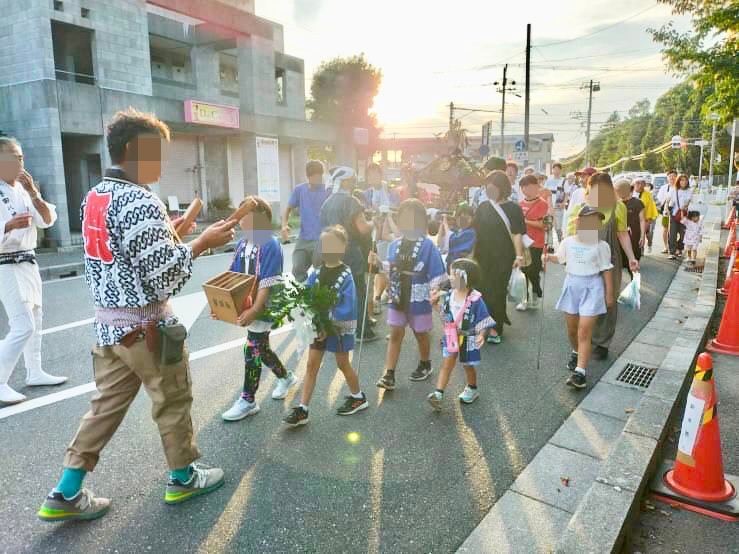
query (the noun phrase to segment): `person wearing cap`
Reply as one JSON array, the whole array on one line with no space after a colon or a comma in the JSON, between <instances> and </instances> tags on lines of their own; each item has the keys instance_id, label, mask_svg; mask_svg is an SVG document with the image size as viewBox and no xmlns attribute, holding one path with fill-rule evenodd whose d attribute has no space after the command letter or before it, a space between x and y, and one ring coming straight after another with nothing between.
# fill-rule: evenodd
<instances>
[{"instance_id":1,"label":"person wearing cap","mask_svg":"<svg viewBox=\"0 0 739 554\"><path fill-rule=\"evenodd\" d=\"M565 215L566 223L563 223L563 234L566 236L577 214L573 212L577 207L581 206L585 199L585 192L588 179L597 171L592 167L587 167L579 171L575 172L576 188L571 189L568 206Z\"/></svg>"},{"instance_id":2,"label":"person wearing cap","mask_svg":"<svg viewBox=\"0 0 739 554\"><path fill-rule=\"evenodd\" d=\"M589 178L585 191L585 202L571 208L576 214L586 205L602 213L604 217L598 230L599 240L603 240L608 243L611 253L611 262L616 269L622 267L620 244L628 260L628 267L633 272L639 270L639 263L634 254L628 229L628 213L624 203L618 201L613 186L610 175L606 173L595 173ZM615 304L607 309L607 313L600 316L593 334L593 357L597 359L606 359L608 355L608 349L615 333L619 306ZM621 282L621 271L613 271L613 284L614 290L620 290ZM576 221L571 218L567 232L568 236L576 234Z\"/></svg>"},{"instance_id":3,"label":"person wearing cap","mask_svg":"<svg viewBox=\"0 0 739 554\"><path fill-rule=\"evenodd\" d=\"M607 242L599 238L599 230L605 219L605 214L584 203L579 209L575 221L575 234L567 237L560 243L555 255L544 254L544 261L551 260L566 265L566 276L556 309L565 313L565 320L572 350L567 367L572 373L566 383L579 390L587 386L586 371L591 356L593 332L598 321L615 303L615 292L612 274L621 272L617 267L615 271L612 261L611 249Z\"/></svg>"},{"instance_id":4,"label":"person wearing cap","mask_svg":"<svg viewBox=\"0 0 739 554\"><path fill-rule=\"evenodd\" d=\"M352 193L356 183L356 177L354 171L350 168L345 166L333 167L329 172L329 184L331 188L331 194L321 207L319 217L320 223L323 229L337 225L343 226L348 235L348 242L345 253L344 262L351 270L356 290L358 322L356 330L357 340L368 342L378 338L369 326L369 315L365 309L367 289L366 274L368 270L368 259L362 254L361 243L364 237L369 237L373 229L372 223L367 221L364 215L364 208L362 204ZM314 267L318 267L321 262L314 257Z\"/></svg>"},{"instance_id":5,"label":"person wearing cap","mask_svg":"<svg viewBox=\"0 0 739 554\"><path fill-rule=\"evenodd\" d=\"M645 208L644 212L644 216L647 226L646 236L647 248L647 254L652 254L652 246L655 223L659 213L651 192L645 188L647 184L645 178L636 178L633 183L634 190L633 193L634 197L639 199L643 203Z\"/></svg>"}]
</instances>

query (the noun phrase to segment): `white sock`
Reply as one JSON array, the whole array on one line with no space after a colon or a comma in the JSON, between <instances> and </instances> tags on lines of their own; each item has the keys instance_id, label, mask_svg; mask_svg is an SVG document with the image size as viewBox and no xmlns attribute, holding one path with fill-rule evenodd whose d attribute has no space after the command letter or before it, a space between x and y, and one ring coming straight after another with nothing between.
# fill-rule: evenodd
<instances>
[{"instance_id":1,"label":"white sock","mask_svg":"<svg viewBox=\"0 0 739 554\"><path fill-rule=\"evenodd\" d=\"M578 373L582 374L584 376L586 373L586 368L576 367L575 372Z\"/></svg>"},{"instance_id":2,"label":"white sock","mask_svg":"<svg viewBox=\"0 0 739 554\"><path fill-rule=\"evenodd\" d=\"M300 405L299 403L299 407L303 409L303 410L307 412L309 411L309 407L301 403Z\"/></svg>"},{"instance_id":3,"label":"white sock","mask_svg":"<svg viewBox=\"0 0 739 554\"><path fill-rule=\"evenodd\" d=\"M352 398L357 399L362 399L364 396L363 392L361 390L357 392L359 393L353 394L352 392L351 396Z\"/></svg>"}]
</instances>

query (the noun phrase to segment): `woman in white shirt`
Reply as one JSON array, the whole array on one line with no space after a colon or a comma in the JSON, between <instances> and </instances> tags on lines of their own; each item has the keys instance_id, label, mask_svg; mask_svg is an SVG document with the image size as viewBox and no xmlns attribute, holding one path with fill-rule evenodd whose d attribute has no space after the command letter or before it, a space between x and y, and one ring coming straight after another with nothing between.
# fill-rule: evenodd
<instances>
[{"instance_id":1,"label":"woman in white shirt","mask_svg":"<svg viewBox=\"0 0 739 554\"><path fill-rule=\"evenodd\" d=\"M692 192L689 185L689 177L684 174L679 176L675 187L670 190L667 202L670 217L669 222L669 258L673 260L682 255L684 244L685 226L682 222L687 214L692 197Z\"/></svg>"},{"instance_id":2,"label":"woman in white shirt","mask_svg":"<svg viewBox=\"0 0 739 554\"><path fill-rule=\"evenodd\" d=\"M45 373L41 367L42 289L40 274L35 256L37 228L50 228L56 220L55 206L45 202L31 176L24 170L22 149L16 139L0 136L0 299L9 321L10 332L0 341L0 405L20 402L27 399L7 384L22 352L27 370L26 386L58 385L66 381L67 377L57 377Z\"/></svg>"}]
</instances>

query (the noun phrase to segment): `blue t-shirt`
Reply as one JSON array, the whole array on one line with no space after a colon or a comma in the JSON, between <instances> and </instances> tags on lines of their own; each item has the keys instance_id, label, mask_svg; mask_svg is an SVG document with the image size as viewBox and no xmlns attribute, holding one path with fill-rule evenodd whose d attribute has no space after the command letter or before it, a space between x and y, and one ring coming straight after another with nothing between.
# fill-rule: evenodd
<instances>
[{"instance_id":1,"label":"blue t-shirt","mask_svg":"<svg viewBox=\"0 0 739 554\"><path fill-rule=\"evenodd\" d=\"M330 194L323 183L312 188L309 183L302 183L294 188L288 202L288 206L299 210L301 220L299 237L301 240L314 241L319 240L321 232L321 227L319 217L321 207Z\"/></svg>"}]
</instances>

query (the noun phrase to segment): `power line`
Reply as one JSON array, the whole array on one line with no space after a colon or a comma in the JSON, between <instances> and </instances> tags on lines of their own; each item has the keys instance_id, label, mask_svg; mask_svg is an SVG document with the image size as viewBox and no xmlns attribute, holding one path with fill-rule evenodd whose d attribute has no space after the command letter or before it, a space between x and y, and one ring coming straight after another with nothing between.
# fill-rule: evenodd
<instances>
[{"instance_id":1,"label":"power line","mask_svg":"<svg viewBox=\"0 0 739 554\"><path fill-rule=\"evenodd\" d=\"M543 44L537 45L536 46L541 48L568 43L592 36L608 30L634 18L656 7L658 4L656 3L624 19L618 21L612 24L587 34L576 37L571 39Z\"/></svg>"}]
</instances>

